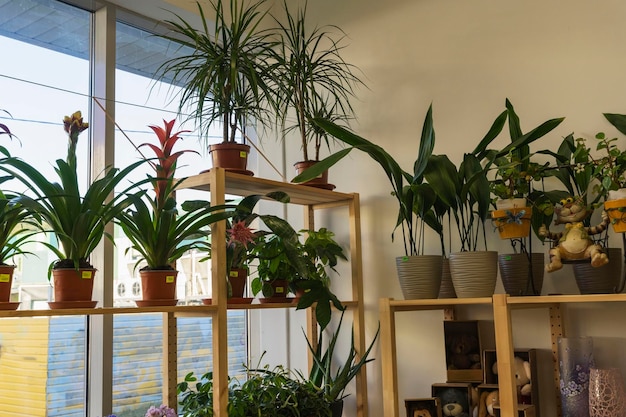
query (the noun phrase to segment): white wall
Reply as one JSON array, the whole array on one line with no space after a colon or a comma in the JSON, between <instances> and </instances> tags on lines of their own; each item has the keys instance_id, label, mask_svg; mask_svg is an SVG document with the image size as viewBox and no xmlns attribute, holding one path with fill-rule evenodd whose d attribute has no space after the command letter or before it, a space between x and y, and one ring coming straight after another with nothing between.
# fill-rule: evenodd
<instances>
[{"instance_id":1,"label":"white wall","mask_svg":"<svg viewBox=\"0 0 626 417\"><path fill-rule=\"evenodd\" d=\"M555 150L563 137L572 132L590 138L598 131L615 132L602 116L603 112L626 113L626 84L624 78L626 28L623 23L626 12L626 3L619 0L590 1L586 0L436 0L317 0L308 2L311 23L338 25L347 32L351 42L343 56L362 70L368 89L363 89L355 106L359 121L352 126L358 134L382 146L409 171L415 158L422 122L429 103L433 104L437 140L435 153L447 153L454 162L459 162L463 152L472 150L504 107L505 97L513 101L525 132L551 118L565 116L565 122L532 149L546 148ZM361 197L362 233L366 315L368 338L374 334L378 318L378 298L383 297L402 298L395 274L394 257L403 253L400 242L392 243L390 237L395 221L396 208L386 177L373 161L362 155L354 153L331 171L331 179L339 191L359 193ZM398 318L400 398L429 396L431 382L444 382L442 329L440 313L409 313ZM547 360L542 377L542 395L549 398L551 391L548 319L544 311L515 313L515 343L518 348L542 348L541 360ZM573 320L566 328L570 335L589 332L597 338L597 362L603 365L625 363L619 348L622 338L614 336L615 321L599 317L590 324L582 324L588 312L572 311ZM562 271L546 275L543 293L578 293L569 266ZM368 368L370 416L382 416L380 362L376 361ZM299 144L295 140L287 144L287 166L298 160ZM278 161L281 150L277 141L264 141L264 149ZM500 241L493 235L490 249L509 251L508 243ZM426 252L439 253L438 242L431 235ZM276 178L261 162L258 175ZM611 306L609 311L618 317L624 313L624 308ZM490 311L467 315L491 320ZM498 144L508 143L508 136L503 135ZM620 245L619 239L613 236L613 244ZM539 321L541 331L534 332Z\"/></svg>"}]
</instances>

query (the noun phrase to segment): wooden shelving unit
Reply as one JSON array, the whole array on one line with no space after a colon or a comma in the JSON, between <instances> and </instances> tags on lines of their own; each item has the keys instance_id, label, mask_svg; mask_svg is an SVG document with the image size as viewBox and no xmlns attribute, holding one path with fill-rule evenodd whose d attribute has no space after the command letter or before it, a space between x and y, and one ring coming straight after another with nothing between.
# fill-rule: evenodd
<instances>
[{"instance_id":1,"label":"wooden shelving unit","mask_svg":"<svg viewBox=\"0 0 626 417\"><path fill-rule=\"evenodd\" d=\"M420 300L395 300L388 298L381 299L379 303L381 326L381 350L384 417L399 417L395 323L395 314L402 311L443 310L445 318L453 318L454 306L491 305L493 309L494 324L499 381L501 417L518 417L517 397L513 364L514 352L511 315L512 310L545 308L550 310L550 331L552 348L554 375L554 391L557 406L556 415L561 416L559 386L559 373L557 355L557 339L565 334L563 324L564 320L561 308L563 304L620 302L626 302L626 294L563 295L512 297L505 294L496 294L492 297L482 298Z\"/></svg>"},{"instance_id":2,"label":"wooden shelving unit","mask_svg":"<svg viewBox=\"0 0 626 417\"><path fill-rule=\"evenodd\" d=\"M214 385L214 409L216 417L227 417L228 383L227 310L243 310L289 308L295 308L295 303L231 305L227 304L227 288L226 279L212 279L212 305L149 307L118 307L45 310L0 310L0 317L26 317L82 315L105 315L155 313L163 313L163 404L177 404L176 391L177 379L177 317L204 316L212 318L212 342ZM363 299L359 194L347 194L299 185L274 181L227 172L220 168L188 178L182 183L181 188L190 188L210 192L211 205L224 204L226 195L246 196L252 194L264 194L274 191L285 191L291 198L290 204L302 205L305 227L314 229L314 214L316 210L339 207L347 208L347 220L350 230L351 299L341 301L348 308L352 310L355 345L359 352L365 352ZM357 417L368 417L366 373L364 366L355 379L356 393ZM211 262L213 277L226 277L226 260L225 245L213 245ZM317 327L312 310L307 311L307 332L310 340L317 340ZM226 242L224 221L212 225L213 240Z\"/></svg>"}]
</instances>

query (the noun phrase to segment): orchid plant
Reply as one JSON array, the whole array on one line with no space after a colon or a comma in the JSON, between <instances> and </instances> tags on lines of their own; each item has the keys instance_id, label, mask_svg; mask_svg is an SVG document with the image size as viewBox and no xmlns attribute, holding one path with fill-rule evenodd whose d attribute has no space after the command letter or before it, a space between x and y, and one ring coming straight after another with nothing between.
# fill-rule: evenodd
<instances>
[{"instance_id":1,"label":"orchid plant","mask_svg":"<svg viewBox=\"0 0 626 417\"><path fill-rule=\"evenodd\" d=\"M179 212L174 194L183 179L175 179L176 166L180 156L191 151L187 150L173 152L174 145L181 139L180 135L188 131L173 132L174 120L164 122L164 127L150 126L159 140L159 146L149 143L140 144L139 148L146 146L154 151L156 158L147 158L154 171L154 176L148 176L148 180L153 186L154 196L150 196L146 189L127 196L132 202L132 208L121 212L117 217L118 223L132 244L128 249L137 251L140 255L135 267L145 260L146 266L141 269L158 270L171 270L173 265L185 252L197 248L206 248L208 244L209 225L233 215L225 210L235 206L224 205L212 207L197 201L186 201L181 206L183 213Z\"/></svg>"},{"instance_id":2,"label":"orchid plant","mask_svg":"<svg viewBox=\"0 0 626 417\"><path fill-rule=\"evenodd\" d=\"M145 413L144 417L177 417L178 415L174 409L169 407L165 405L158 406L160 407L151 406ZM106 416L109 417L118 417L114 414Z\"/></svg>"}]
</instances>

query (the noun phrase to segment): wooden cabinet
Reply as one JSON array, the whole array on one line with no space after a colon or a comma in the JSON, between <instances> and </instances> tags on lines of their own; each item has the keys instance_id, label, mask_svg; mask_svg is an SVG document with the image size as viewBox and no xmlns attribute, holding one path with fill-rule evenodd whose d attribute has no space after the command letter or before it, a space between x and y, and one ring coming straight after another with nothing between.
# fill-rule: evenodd
<instances>
[{"instance_id":1,"label":"wooden cabinet","mask_svg":"<svg viewBox=\"0 0 626 417\"><path fill-rule=\"evenodd\" d=\"M349 258L351 273L351 299L342 300L343 305L352 310L355 345L359 352L365 351L362 273L359 198L358 194L341 193L299 185L274 181L226 172L222 169L213 169L208 172L188 178L182 183L182 187L210 192L210 200L213 205L224 204L227 195L244 196L252 194L264 194L274 191L283 191L290 195L291 204L302 206L305 227L314 229L314 213L318 210L342 207L346 210L345 216L349 224L350 238ZM205 316L212 318L212 345L215 400L215 417L227 417L228 383L227 310L235 309L294 308L295 304L269 304L227 305L227 285L225 279L212 279L212 305L153 307L106 308L85 309L0 311L0 317L21 317L79 315L102 315L152 313L163 313L163 404L176 404L177 366L177 336L176 317ZM357 417L368 417L366 373L364 366L355 379ZM212 277L226 276L225 245L215 245L212 249ZM310 309L307 313L307 332L310 340L317 340L317 328L313 313ZM225 225L223 221L212 225L213 240L225 242Z\"/></svg>"},{"instance_id":2,"label":"wooden cabinet","mask_svg":"<svg viewBox=\"0 0 626 417\"><path fill-rule=\"evenodd\" d=\"M554 375L554 391L544 390L541 395L555 395L557 407L551 414L561 416L559 386L559 374L557 352L557 341L559 337L566 336L564 330L564 320L561 307L565 304L579 304L615 302L626 302L626 294L562 295L519 297L512 297L505 294L496 294L490 298L471 298L423 300L395 300L388 298L381 299L379 304L381 325L381 350L384 417L399 417L396 345L395 331L395 314L404 311L435 310L444 310L444 318L452 318L455 306L468 306L491 305L493 312L496 351L498 367L498 379L500 394L500 416L505 417L519 416L513 363L514 353L511 313L513 310L534 309L549 309L550 327L536 330L550 332Z\"/></svg>"}]
</instances>

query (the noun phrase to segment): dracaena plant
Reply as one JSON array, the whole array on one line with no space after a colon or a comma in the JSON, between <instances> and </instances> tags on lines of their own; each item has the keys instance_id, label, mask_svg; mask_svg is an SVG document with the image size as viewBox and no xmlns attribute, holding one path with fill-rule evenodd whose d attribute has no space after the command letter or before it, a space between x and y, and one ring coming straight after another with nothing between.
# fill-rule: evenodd
<instances>
[{"instance_id":1,"label":"dracaena plant","mask_svg":"<svg viewBox=\"0 0 626 417\"><path fill-rule=\"evenodd\" d=\"M275 85L278 116L287 133L295 130L300 140L304 161L319 160L320 149L323 144L329 145L329 136L326 131L318 127L310 120L314 117L324 117L338 124L352 118L352 108L350 102L354 95L354 88L362 83L356 73L356 68L345 61L341 56L345 34L337 26L324 26L308 29L310 25L306 18L306 2L294 15L287 5L288 1L283 1L283 7L286 17L283 22L275 17L277 35L280 40L275 55L276 63L273 80Z\"/></svg>"},{"instance_id":2,"label":"dracaena plant","mask_svg":"<svg viewBox=\"0 0 626 417\"><path fill-rule=\"evenodd\" d=\"M115 187L121 183L133 169L143 162L139 161L122 169L109 167L89 184L85 192L80 193L79 180L76 168L76 147L80 133L88 128L88 123L84 122L80 110L63 119L64 129L68 136L68 147L66 160L57 159L55 169L59 180L50 179L44 175L35 167L16 157L9 157L2 160L0 169L20 181L28 189L27 193L16 196L12 201L21 205L39 217L45 230L53 233L59 245L43 242L60 259L49 265L49 273L52 268L66 268L93 267L89 261L90 255L105 235L110 238L104 228L131 203L124 194L114 194Z\"/></svg>"},{"instance_id":3,"label":"dracaena plant","mask_svg":"<svg viewBox=\"0 0 626 417\"><path fill-rule=\"evenodd\" d=\"M271 89L267 81L273 64L269 60L270 50L276 44L269 39L270 32L261 29L261 24L268 12L264 8L267 0L210 0L210 7L215 16L214 20L209 21L202 6L197 2L198 11L202 21L202 28L198 29L177 14L175 20L166 22L172 26L172 34L163 37L185 47L190 51L165 62L157 70L158 78L170 80L172 84L184 85L179 97L179 108L186 113L191 106L191 115L206 132L213 122L221 123L223 130L223 142L233 142L245 125L246 119L254 119L259 125L267 125L273 117L267 104L271 102Z\"/></svg>"},{"instance_id":4,"label":"dracaena plant","mask_svg":"<svg viewBox=\"0 0 626 417\"><path fill-rule=\"evenodd\" d=\"M175 120L164 121L164 127L154 125L150 126L159 140L159 144L144 143L138 147L149 147L155 154L155 158L145 158L153 169L155 175L149 175L148 180L153 190L142 190L128 195L128 199L132 202L132 207L118 213L117 221L124 233L130 241L130 246L127 250L135 249L140 255L135 268L144 260L146 264L145 269L156 270L166 270L173 269L172 265L186 252L195 248L206 249L208 242L209 226L215 222L226 219L233 214L226 211L231 205L209 206L202 202L192 201L184 202L179 210L174 194L176 189L184 179L175 179L176 166L179 157L190 150L172 151L175 145L184 131L172 132Z\"/></svg>"}]
</instances>

